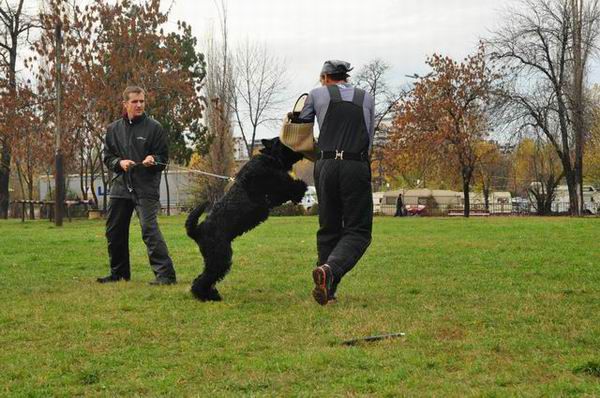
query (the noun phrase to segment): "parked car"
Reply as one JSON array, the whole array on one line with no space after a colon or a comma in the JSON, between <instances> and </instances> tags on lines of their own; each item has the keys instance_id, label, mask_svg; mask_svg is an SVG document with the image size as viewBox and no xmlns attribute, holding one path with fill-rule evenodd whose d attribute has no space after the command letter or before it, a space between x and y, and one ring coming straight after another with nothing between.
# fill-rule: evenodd
<instances>
[{"instance_id":1,"label":"parked car","mask_svg":"<svg viewBox=\"0 0 600 398\"><path fill-rule=\"evenodd\" d=\"M381 207L385 193L383 192L374 192L372 193L373 201L373 213L376 214L380 214L382 211Z\"/></svg>"},{"instance_id":2,"label":"parked car","mask_svg":"<svg viewBox=\"0 0 600 398\"><path fill-rule=\"evenodd\" d=\"M426 208L428 206L419 204L420 205L407 205L405 206L407 213L408 216L416 216L425 214Z\"/></svg>"},{"instance_id":3,"label":"parked car","mask_svg":"<svg viewBox=\"0 0 600 398\"><path fill-rule=\"evenodd\" d=\"M530 204L529 200L524 198L519 197L515 197L511 199L512 207L512 213L521 214L529 214L531 210L530 209Z\"/></svg>"}]
</instances>

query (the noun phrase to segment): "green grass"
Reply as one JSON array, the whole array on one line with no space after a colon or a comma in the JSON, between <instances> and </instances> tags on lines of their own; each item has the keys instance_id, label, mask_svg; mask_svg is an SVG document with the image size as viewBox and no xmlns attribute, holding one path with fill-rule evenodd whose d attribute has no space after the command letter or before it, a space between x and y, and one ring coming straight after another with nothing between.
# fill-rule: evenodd
<instances>
[{"instance_id":1,"label":"green grass","mask_svg":"<svg viewBox=\"0 0 600 398\"><path fill-rule=\"evenodd\" d=\"M234 268L220 288L225 300L219 304L194 302L188 290L202 263L194 243L184 236L182 216L160 219L181 282L176 286L153 287L146 284L152 277L135 219L132 228L131 242L133 281L109 286L96 284L94 278L108 273L103 222L75 221L58 230L46 221L26 222L0 221L0 396L313 396L317 397L352 396L600 396L600 219L530 218L448 219L409 218L405 219L379 218L375 219L373 244L361 262L340 285L336 306L318 307L310 296L317 221L315 217L275 218L234 242ZM340 344L344 339L390 332L406 332L404 338L347 347Z\"/></svg>"}]
</instances>

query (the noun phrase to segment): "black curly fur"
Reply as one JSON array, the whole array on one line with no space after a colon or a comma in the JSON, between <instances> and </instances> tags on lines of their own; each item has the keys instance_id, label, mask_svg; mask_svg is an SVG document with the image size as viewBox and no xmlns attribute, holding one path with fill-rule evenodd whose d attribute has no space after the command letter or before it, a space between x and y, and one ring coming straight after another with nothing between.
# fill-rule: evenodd
<instances>
[{"instance_id":1,"label":"black curly fur","mask_svg":"<svg viewBox=\"0 0 600 398\"><path fill-rule=\"evenodd\" d=\"M208 203L201 204L189 214L185 225L188 236L197 242L204 261L204 270L193 282L191 290L195 298L202 301L221 301L221 296L214 285L225 277L231 266L232 254L231 242L237 237L254 228L268 218L269 210L290 200L295 203L300 203L308 186L301 180L293 179L289 174L293 164L302 159L302 155L293 151L280 143L278 137L270 140L262 140L265 147L261 152L242 167L229 191L214 206L203 222L198 225L198 220L206 208Z\"/></svg>"}]
</instances>

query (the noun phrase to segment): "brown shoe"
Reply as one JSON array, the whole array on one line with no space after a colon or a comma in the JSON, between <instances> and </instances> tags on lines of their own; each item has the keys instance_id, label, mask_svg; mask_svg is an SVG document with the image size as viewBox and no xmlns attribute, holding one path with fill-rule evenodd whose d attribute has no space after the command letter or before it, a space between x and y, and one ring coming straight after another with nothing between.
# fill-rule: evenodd
<instances>
[{"instance_id":1,"label":"brown shoe","mask_svg":"<svg viewBox=\"0 0 600 398\"><path fill-rule=\"evenodd\" d=\"M312 274L315 285L312 293L313 297L317 303L321 305L327 305L331 297L329 293L333 284L333 274L329 265L325 264L314 269Z\"/></svg>"}]
</instances>

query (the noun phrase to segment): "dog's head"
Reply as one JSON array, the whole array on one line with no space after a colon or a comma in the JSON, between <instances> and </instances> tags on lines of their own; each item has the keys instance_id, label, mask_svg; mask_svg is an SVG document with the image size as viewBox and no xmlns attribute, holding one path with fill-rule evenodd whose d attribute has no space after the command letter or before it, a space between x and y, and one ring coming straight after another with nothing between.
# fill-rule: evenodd
<instances>
[{"instance_id":1,"label":"dog's head","mask_svg":"<svg viewBox=\"0 0 600 398\"><path fill-rule=\"evenodd\" d=\"M261 141L264 146L265 147L259 151L263 154L271 156L279 160L287 170L291 170L292 166L297 162L303 158L303 155L299 153L294 151L288 147L281 143L280 139L277 137L270 139L262 139Z\"/></svg>"}]
</instances>

